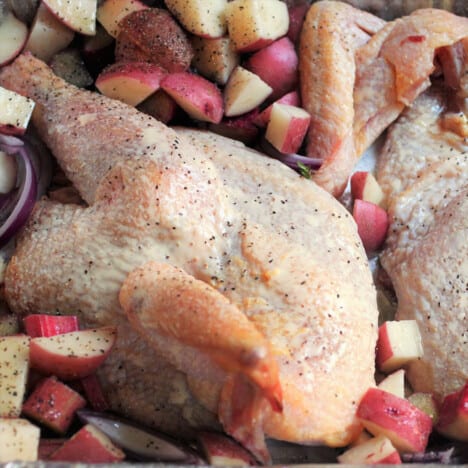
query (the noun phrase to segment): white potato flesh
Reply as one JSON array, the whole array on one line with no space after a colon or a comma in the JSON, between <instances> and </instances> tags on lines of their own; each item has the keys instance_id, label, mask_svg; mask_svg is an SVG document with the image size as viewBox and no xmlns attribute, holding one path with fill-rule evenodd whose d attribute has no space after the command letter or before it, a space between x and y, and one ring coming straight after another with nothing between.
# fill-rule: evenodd
<instances>
[{"instance_id":1,"label":"white potato flesh","mask_svg":"<svg viewBox=\"0 0 468 468\"><path fill-rule=\"evenodd\" d=\"M198 36L215 38L223 36L226 31L225 8L228 3L227 0L166 0L165 3L167 7L185 28L190 32Z\"/></svg>"},{"instance_id":2,"label":"white potato flesh","mask_svg":"<svg viewBox=\"0 0 468 468\"><path fill-rule=\"evenodd\" d=\"M230 78L224 90L225 115L229 117L241 115L252 110L263 102L272 92L272 88L265 83L260 77L238 65L232 73Z\"/></svg>"},{"instance_id":3,"label":"white potato flesh","mask_svg":"<svg viewBox=\"0 0 468 468\"><path fill-rule=\"evenodd\" d=\"M287 33L289 26L289 15L286 4L278 0L235 0L228 3L226 10L226 18L229 35L233 41L237 50L242 51L249 51L258 50L274 40L283 36Z\"/></svg>"},{"instance_id":4,"label":"white potato flesh","mask_svg":"<svg viewBox=\"0 0 468 468\"><path fill-rule=\"evenodd\" d=\"M192 42L194 50L194 57L192 63L199 73L208 79L212 80L221 85L226 85L231 73L240 62L240 56L235 50L229 37L210 39L212 38L193 37Z\"/></svg>"},{"instance_id":5,"label":"white potato flesh","mask_svg":"<svg viewBox=\"0 0 468 468\"><path fill-rule=\"evenodd\" d=\"M8 12L0 24L0 65L2 65L9 62L20 52L26 41L28 36L28 30L27 26L16 18L12 13Z\"/></svg>"},{"instance_id":6,"label":"white potato flesh","mask_svg":"<svg viewBox=\"0 0 468 468\"><path fill-rule=\"evenodd\" d=\"M16 335L10 336L0 337L0 417L5 418L14 418L20 416L25 391L28 372L29 360L29 350L30 338L25 335Z\"/></svg>"},{"instance_id":7,"label":"white potato flesh","mask_svg":"<svg viewBox=\"0 0 468 468\"><path fill-rule=\"evenodd\" d=\"M24 133L29 123L35 104L33 100L11 91L0 86L0 128L8 133Z\"/></svg>"},{"instance_id":8,"label":"white potato flesh","mask_svg":"<svg viewBox=\"0 0 468 468\"><path fill-rule=\"evenodd\" d=\"M40 435L40 429L24 419L4 418L0 418L0 463L5 463L13 461L21 461L23 462L36 461L38 457L38 450Z\"/></svg>"},{"instance_id":9,"label":"white potato flesh","mask_svg":"<svg viewBox=\"0 0 468 468\"><path fill-rule=\"evenodd\" d=\"M24 48L40 59L47 62L58 52L64 49L70 44L76 33L55 17L43 3L41 3L36 13L36 15L32 24L29 37Z\"/></svg>"},{"instance_id":10,"label":"white potato flesh","mask_svg":"<svg viewBox=\"0 0 468 468\"><path fill-rule=\"evenodd\" d=\"M115 38L117 37L120 31L119 23L121 19L133 12L148 8L148 7L138 0L105 0L100 5L97 11L97 21L102 25L109 35Z\"/></svg>"},{"instance_id":11,"label":"white potato flesh","mask_svg":"<svg viewBox=\"0 0 468 468\"><path fill-rule=\"evenodd\" d=\"M71 1L57 0L43 0L44 3L57 18L70 28L82 34L90 35L94 35L96 31L96 22L97 0L75 0Z\"/></svg>"}]
</instances>

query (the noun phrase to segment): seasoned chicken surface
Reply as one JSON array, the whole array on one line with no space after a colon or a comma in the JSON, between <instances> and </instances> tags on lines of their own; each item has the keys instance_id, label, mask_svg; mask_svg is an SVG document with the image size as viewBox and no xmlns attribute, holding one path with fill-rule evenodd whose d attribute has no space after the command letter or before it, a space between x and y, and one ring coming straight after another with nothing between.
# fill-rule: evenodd
<instances>
[{"instance_id":1,"label":"seasoned chicken surface","mask_svg":"<svg viewBox=\"0 0 468 468\"><path fill-rule=\"evenodd\" d=\"M10 307L19 314L38 312L79 314L85 324L118 324L117 345L100 373L115 408L148 424L176 432L180 427L222 424L226 430L254 451L261 460L269 460L262 438L269 437L305 443L323 443L338 447L351 441L361 430L355 418L356 405L373 380L377 317L375 290L364 251L349 213L328 193L281 164L228 139L195 130L173 130L119 102L74 88L55 77L43 63L29 56L22 56L0 72L0 84L35 99L34 125L89 206L64 205L46 200L38 203L6 271L5 290Z\"/></svg>"},{"instance_id":2,"label":"seasoned chicken surface","mask_svg":"<svg viewBox=\"0 0 468 468\"><path fill-rule=\"evenodd\" d=\"M410 106L419 94L430 86L430 76L435 70L435 54L442 47L450 46L468 35L468 19L442 10L432 9L417 10L410 15L387 23L349 5L334 1L320 1L311 6L307 14L301 33L299 66L301 82L301 95L304 108L312 115L308 134L307 155L322 158L324 162L313 177L318 184L337 197L342 194L355 165L363 153L376 139L400 114L406 106Z\"/></svg>"},{"instance_id":3,"label":"seasoned chicken surface","mask_svg":"<svg viewBox=\"0 0 468 468\"><path fill-rule=\"evenodd\" d=\"M339 195L343 190L347 180L358 157L354 146L353 125L355 116L353 92L356 75L355 55L357 50L369 40L370 36L380 30L385 25L385 21L373 15L339 1L320 1L310 6L301 31L299 59L302 106L311 114L311 121L307 139L306 155L323 159L322 167L314 174L314 181L335 195Z\"/></svg>"},{"instance_id":4,"label":"seasoned chicken surface","mask_svg":"<svg viewBox=\"0 0 468 468\"><path fill-rule=\"evenodd\" d=\"M466 116L462 111L454 115L447 106L447 90L437 88L418 98L411 109L406 111L390 131L379 160L378 179L387 196L391 221L387 243L381 259L384 267L391 277L398 299L397 319L417 319L423 341L424 357L410 364L407 375L415 390L435 393L443 396L460 388L468 378L468 178ZM459 119L458 132L447 130L447 120Z\"/></svg>"}]
</instances>

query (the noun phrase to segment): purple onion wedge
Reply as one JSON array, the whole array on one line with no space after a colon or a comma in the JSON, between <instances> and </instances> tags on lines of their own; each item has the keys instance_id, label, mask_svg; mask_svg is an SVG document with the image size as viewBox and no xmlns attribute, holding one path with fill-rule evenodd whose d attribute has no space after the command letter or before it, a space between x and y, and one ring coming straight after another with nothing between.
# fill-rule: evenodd
<instances>
[{"instance_id":1,"label":"purple onion wedge","mask_svg":"<svg viewBox=\"0 0 468 468\"><path fill-rule=\"evenodd\" d=\"M3 211L0 215L4 220L0 228L0 246L5 245L18 231L23 226L32 210L37 197L37 184L36 175L29 154L23 145L11 145L18 139L11 141L11 137L8 137L9 144L5 144L5 135L0 140L0 149L9 154L13 155L17 158L19 187L15 189L16 193L3 206Z\"/></svg>"},{"instance_id":2,"label":"purple onion wedge","mask_svg":"<svg viewBox=\"0 0 468 468\"><path fill-rule=\"evenodd\" d=\"M206 465L201 455L189 446L177 441L162 433L144 427L124 418L108 413L104 413L87 410L79 410L77 413L80 420L85 423L92 424L103 432L131 458L139 461L152 462L165 462L177 464Z\"/></svg>"},{"instance_id":3,"label":"purple onion wedge","mask_svg":"<svg viewBox=\"0 0 468 468\"><path fill-rule=\"evenodd\" d=\"M289 154L283 153L279 151L264 138L262 138L260 142L260 147L263 152L272 157L279 160L290 167L302 173L305 171L311 171L318 170L323 162L322 159L307 156L294 153Z\"/></svg>"},{"instance_id":4,"label":"purple onion wedge","mask_svg":"<svg viewBox=\"0 0 468 468\"><path fill-rule=\"evenodd\" d=\"M44 194L52 178L52 158L46 147L38 138L28 134L22 140L13 136L0 134L0 150L16 158L18 170L16 186L12 191L0 198L0 247L6 245L25 223L31 212L37 199Z\"/></svg>"},{"instance_id":5,"label":"purple onion wedge","mask_svg":"<svg viewBox=\"0 0 468 468\"><path fill-rule=\"evenodd\" d=\"M23 141L20 139L16 137L10 135L0 134L0 143L2 146L11 148L10 151L14 148L21 147L24 145ZM9 153L5 148L4 151L8 152Z\"/></svg>"},{"instance_id":6,"label":"purple onion wedge","mask_svg":"<svg viewBox=\"0 0 468 468\"><path fill-rule=\"evenodd\" d=\"M24 137L24 146L33 166L37 180L37 196L40 197L45 194L52 180L53 172L53 159L49 150L43 142L33 132L28 132Z\"/></svg>"}]
</instances>

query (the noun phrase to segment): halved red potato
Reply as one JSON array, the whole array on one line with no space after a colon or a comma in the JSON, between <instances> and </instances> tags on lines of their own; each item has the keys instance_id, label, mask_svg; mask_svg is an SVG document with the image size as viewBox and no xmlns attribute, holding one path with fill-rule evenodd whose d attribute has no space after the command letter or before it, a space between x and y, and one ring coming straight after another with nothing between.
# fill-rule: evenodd
<instances>
[{"instance_id":1,"label":"halved red potato","mask_svg":"<svg viewBox=\"0 0 468 468\"><path fill-rule=\"evenodd\" d=\"M27 42L25 46L25 50L29 51L34 55L44 61L47 62L58 52L66 48L72 41L75 35L75 32L58 19L50 11L42 2L39 6L32 24Z\"/></svg>"},{"instance_id":2,"label":"halved red potato","mask_svg":"<svg viewBox=\"0 0 468 468\"><path fill-rule=\"evenodd\" d=\"M105 68L99 75L96 80L95 85L100 92L108 97L119 100L133 106L137 106L160 88L161 80L167 75L167 71L156 64L143 62L127 62L121 63L117 62Z\"/></svg>"},{"instance_id":3,"label":"halved red potato","mask_svg":"<svg viewBox=\"0 0 468 468\"><path fill-rule=\"evenodd\" d=\"M28 27L22 22L15 17L12 12L6 12L2 22L0 24L0 67L12 61L22 50L28 38Z\"/></svg>"},{"instance_id":4,"label":"halved red potato","mask_svg":"<svg viewBox=\"0 0 468 468\"><path fill-rule=\"evenodd\" d=\"M117 61L148 61L163 67L170 72L180 72L188 69L193 57L193 49L187 34L168 11L156 8L151 8L132 12L121 20L119 24L121 29L117 38L115 54Z\"/></svg>"},{"instance_id":5,"label":"halved red potato","mask_svg":"<svg viewBox=\"0 0 468 468\"><path fill-rule=\"evenodd\" d=\"M220 122L223 115L223 99L220 91L215 84L199 75L188 72L181 72L167 75L161 82L161 88L174 99L181 108L191 117L197 120L215 123Z\"/></svg>"},{"instance_id":6,"label":"halved red potato","mask_svg":"<svg viewBox=\"0 0 468 468\"><path fill-rule=\"evenodd\" d=\"M64 380L77 379L92 374L102 364L109 354L116 339L116 327L109 326L99 328L83 330L49 337L39 337L31 339L30 348L30 367L45 375L55 375L59 378Z\"/></svg>"},{"instance_id":7,"label":"halved red potato","mask_svg":"<svg viewBox=\"0 0 468 468\"><path fill-rule=\"evenodd\" d=\"M82 34L91 35L95 34L96 24L96 20L97 0L75 0L71 1L55 0L42 0L43 2L56 17L71 29Z\"/></svg>"}]
</instances>

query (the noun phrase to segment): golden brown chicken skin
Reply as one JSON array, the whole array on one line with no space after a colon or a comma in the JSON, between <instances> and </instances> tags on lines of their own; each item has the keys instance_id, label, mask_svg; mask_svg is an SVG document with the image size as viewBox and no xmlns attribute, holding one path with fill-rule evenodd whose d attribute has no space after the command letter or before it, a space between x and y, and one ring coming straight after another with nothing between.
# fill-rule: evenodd
<instances>
[{"instance_id":1,"label":"golden brown chicken skin","mask_svg":"<svg viewBox=\"0 0 468 468\"><path fill-rule=\"evenodd\" d=\"M467 36L468 18L455 15L444 10L430 9L417 10L408 16L386 23L382 20L342 2L332 1L320 1L312 5L308 12L301 32L299 62L303 106L311 115L311 123L308 134L306 152L309 156L321 158L324 162L312 177L317 183L336 197L341 196L355 165L364 152L418 95L430 86L430 76L435 70L435 55L439 48L452 45Z\"/></svg>"},{"instance_id":2,"label":"golden brown chicken skin","mask_svg":"<svg viewBox=\"0 0 468 468\"><path fill-rule=\"evenodd\" d=\"M453 116L449 109L447 88L434 88L418 98L411 109L407 110L390 131L380 155L377 176L387 198L391 223L386 245L381 260L394 285L398 300L397 319L416 319L422 337L424 356L408 365L407 373L410 383L416 391L432 392L441 397L460 388L468 377L468 294L466 288L468 273L468 145L462 123L457 128L460 133L446 129L445 124L447 118L457 118L462 122L467 120L462 111Z\"/></svg>"},{"instance_id":3,"label":"golden brown chicken skin","mask_svg":"<svg viewBox=\"0 0 468 468\"><path fill-rule=\"evenodd\" d=\"M115 408L160 428L169 417L181 418L186 425L213 424L216 414L226 430L250 448L261 460L269 460L263 440L265 436L290 441L341 446L350 442L361 430L354 413L362 395L374 382L374 354L378 311L371 273L354 223L348 212L325 191L278 162L246 148L242 144L205 132L182 129L175 131L121 103L77 89L57 79L44 64L29 56L22 56L0 73L0 84L35 98L38 110L33 119L42 136L89 206L80 207L42 201L35 209L6 272L5 288L10 307L18 313L51 312L78 314L88 324L116 324L120 328L116 348L100 373ZM159 279L171 289L162 303Z\"/></svg>"}]
</instances>

